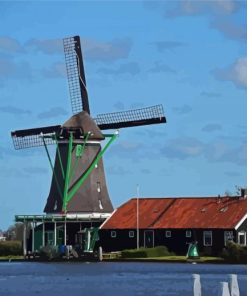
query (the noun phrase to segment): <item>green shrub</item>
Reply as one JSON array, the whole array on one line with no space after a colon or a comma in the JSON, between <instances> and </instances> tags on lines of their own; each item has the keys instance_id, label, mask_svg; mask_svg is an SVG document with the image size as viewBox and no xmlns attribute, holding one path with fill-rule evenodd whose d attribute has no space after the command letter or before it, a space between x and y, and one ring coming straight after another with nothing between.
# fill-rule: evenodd
<instances>
[{"instance_id":1,"label":"green shrub","mask_svg":"<svg viewBox=\"0 0 247 296\"><path fill-rule=\"evenodd\" d=\"M222 257L227 261L233 263L247 263L247 248L246 246L242 246L233 242L228 242L226 248L224 248L221 254Z\"/></svg>"},{"instance_id":2,"label":"green shrub","mask_svg":"<svg viewBox=\"0 0 247 296\"><path fill-rule=\"evenodd\" d=\"M0 242L0 256L17 255L21 255L23 254L22 245L20 241L4 241Z\"/></svg>"},{"instance_id":3,"label":"green shrub","mask_svg":"<svg viewBox=\"0 0 247 296\"><path fill-rule=\"evenodd\" d=\"M123 250L121 254L122 258L145 258L156 257L169 256L174 254L172 253L170 253L167 248L166 246L158 246L154 248L142 248L144 247L137 249Z\"/></svg>"}]
</instances>

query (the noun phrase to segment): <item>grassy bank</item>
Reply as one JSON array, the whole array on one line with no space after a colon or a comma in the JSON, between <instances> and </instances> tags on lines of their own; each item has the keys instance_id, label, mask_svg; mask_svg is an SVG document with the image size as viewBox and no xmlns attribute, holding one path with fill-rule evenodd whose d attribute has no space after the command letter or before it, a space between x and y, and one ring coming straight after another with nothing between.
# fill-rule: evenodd
<instances>
[{"instance_id":1,"label":"grassy bank","mask_svg":"<svg viewBox=\"0 0 247 296\"><path fill-rule=\"evenodd\" d=\"M150 261L155 262L178 262L185 263L189 262L208 263L224 263L226 262L223 258L219 257L207 256L203 256L198 259L188 259L187 256L178 256L172 252L171 252L164 246L159 246L154 248L145 248L125 250L121 252L111 253L105 254L104 259L106 261L139 261L146 262Z\"/></svg>"},{"instance_id":2,"label":"grassy bank","mask_svg":"<svg viewBox=\"0 0 247 296\"><path fill-rule=\"evenodd\" d=\"M135 257L128 258L124 258L120 256L114 255L116 254L111 254L111 256L106 256L104 257L104 261L119 261L124 262L124 261L128 262L129 261L148 262L174 262L186 263L190 262L205 263L227 263L223 258L219 257L211 257L207 256L203 257L200 257L200 259L193 260L189 259L185 256L176 256L178 255L170 256L148 257L143 258L139 257L133 258Z\"/></svg>"}]
</instances>

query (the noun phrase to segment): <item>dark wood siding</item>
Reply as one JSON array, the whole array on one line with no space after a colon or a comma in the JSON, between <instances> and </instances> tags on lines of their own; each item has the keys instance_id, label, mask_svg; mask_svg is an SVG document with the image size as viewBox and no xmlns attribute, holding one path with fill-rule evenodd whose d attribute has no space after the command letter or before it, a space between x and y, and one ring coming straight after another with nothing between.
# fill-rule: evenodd
<instances>
[{"instance_id":1,"label":"dark wood siding","mask_svg":"<svg viewBox=\"0 0 247 296\"><path fill-rule=\"evenodd\" d=\"M233 231L234 241L236 241L236 231L233 229L199 229L193 230L189 229L154 229L154 246L158 246L165 245L169 250L174 252L179 255L186 255L188 248L188 244L192 242L197 241L199 251L200 255L219 255L224 247L224 231ZM111 237L111 230L100 230L100 245L102 246L103 250L107 252L112 251L120 251L126 249L132 249L136 248L137 244L136 235L136 229L130 229L118 230L114 229L118 235L114 238ZM203 235L204 231L212 231L212 246L204 246L204 240ZM140 247L144 245L144 237L145 229L140 229L139 234L140 237L139 242ZM134 231L135 236L133 238L129 238L129 232L130 230ZM191 230L191 237L186 237L186 230ZM171 230L171 237L166 237L166 231ZM151 228L146 230L152 230Z\"/></svg>"}]
</instances>

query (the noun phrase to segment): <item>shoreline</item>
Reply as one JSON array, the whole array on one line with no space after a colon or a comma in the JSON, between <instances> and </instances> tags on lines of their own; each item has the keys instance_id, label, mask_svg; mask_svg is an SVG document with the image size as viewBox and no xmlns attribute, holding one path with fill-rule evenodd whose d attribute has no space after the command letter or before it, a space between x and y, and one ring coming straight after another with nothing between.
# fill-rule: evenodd
<instances>
[{"instance_id":1,"label":"shoreline","mask_svg":"<svg viewBox=\"0 0 247 296\"><path fill-rule=\"evenodd\" d=\"M199 259L187 259L181 258L181 259L174 257L166 258L162 257L162 258L157 257L151 258L108 258L101 261L95 260L91 260L72 258L69 259L65 258L51 259L50 261L49 259L31 258L27 259L23 258L0 257L0 263L3 262L27 262L31 263L34 262L47 263L70 262L76 263L89 262L114 262L118 263L119 262L124 263L122 262L130 263L128 262L147 263L172 263L195 264L219 264L226 265L224 264L237 265L243 265L247 264L247 263L235 262L233 262L227 261L220 257L216 258L217 257L213 258L207 257L206 258L202 257Z\"/></svg>"}]
</instances>

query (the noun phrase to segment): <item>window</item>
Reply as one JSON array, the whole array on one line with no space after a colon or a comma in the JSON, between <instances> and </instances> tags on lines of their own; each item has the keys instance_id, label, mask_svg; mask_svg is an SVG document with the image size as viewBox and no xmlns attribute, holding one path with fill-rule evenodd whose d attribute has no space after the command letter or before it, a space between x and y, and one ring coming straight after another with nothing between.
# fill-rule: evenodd
<instances>
[{"instance_id":1,"label":"window","mask_svg":"<svg viewBox=\"0 0 247 296\"><path fill-rule=\"evenodd\" d=\"M133 238L135 236L134 231L129 231L129 238Z\"/></svg>"},{"instance_id":2,"label":"window","mask_svg":"<svg viewBox=\"0 0 247 296\"><path fill-rule=\"evenodd\" d=\"M192 236L191 231L192 230L186 230L186 237L189 238Z\"/></svg>"},{"instance_id":3,"label":"window","mask_svg":"<svg viewBox=\"0 0 247 296\"><path fill-rule=\"evenodd\" d=\"M204 230L203 235L204 246L212 246L212 231L205 231Z\"/></svg>"},{"instance_id":4,"label":"window","mask_svg":"<svg viewBox=\"0 0 247 296\"><path fill-rule=\"evenodd\" d=\"M233 231L224 231L224 243L225 247L228 241L233 241Z\"/></svg>"},{"instance_id":5,"label":"window","mask_svg":"<svg viewBox=\"0 0 247 296\"><path fill-rule=\"evenodd\" d=\"M165 233L165 235L167 238L171 237L171 231L169 230L168 229Z\"/></svg>"},{"instance_id":6,"label":"window","mask_svg":"<svg viewBox=\"0 0 247 296\"><path fill-rule=\"evenodd\" d=\"M116 231L111 231L111 236L112 238L116 238Z\"/></svg>"},{"instance_id":7,"label":"window","mask_svg":"<svg viewBox=\"0 0 247 296\"><path fill-rule=\"evenodd\" d=\"M244 231L240 231L238 234L238 243L242 245L246 245L246 232Z\"/></svg>"},{"instance_id":8,"label":"window","mask_svg":"<svg viewBox=\"0 0 247 296\"><path fill-rule=\"evenodd\" d=\"M97 192L100 193L101 191L101 186L100 182L97 182Z\"/></svg>"},{"instance_id":9,"label":"window","mask_svg":"<svg viewBox=\"0 0 247 296\"><path fill-rule=\"evenodd\" d=\"M54 232L52 231L46 231L45 234L45 244L48 245L54 245Z\"/></svg>"}]
</instances>

